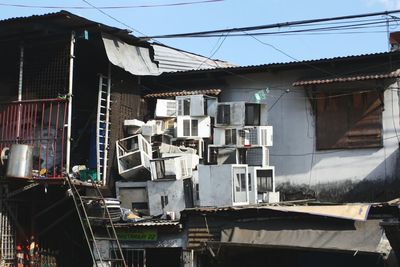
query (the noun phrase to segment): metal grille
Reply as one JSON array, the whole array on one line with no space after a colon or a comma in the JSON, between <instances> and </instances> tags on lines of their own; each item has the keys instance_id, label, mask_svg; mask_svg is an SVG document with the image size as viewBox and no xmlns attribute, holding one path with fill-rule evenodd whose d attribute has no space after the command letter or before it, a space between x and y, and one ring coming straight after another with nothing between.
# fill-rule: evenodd
<instances>
[{"instance_id":1,"label":"metal grille","mask_svg":"<svg viewBox=\"0 0 400 267\"><path fill-rule=\"evenodd\" d=\"M46 43L36 43L24 46L23 89L23 99L38 99L55 98L61 95L67 94L68 90L70 40L64 39Z\"/></svg>"},{"instance_id":2,"label":"metal grille","mask_svg":"<svg viewBox=\"0 0 400 267\"><path fill-rule=\"evenodd\" d=\"M13 226L11 217L5 205L4 200L1 200L1 207L0 211L1 211L0 217L1 251L1 256L4 261L9 264L4 266L14 266L13 263L15 259L15 250L16 246L15 242L16 238L16 231L14 226ZM16 213L16 207L14 204L12 208Z\"/></svg>"},{"instance_id":3,"label":"metal grille","mask_svg":"<svg viewBox=\"0 0 400 267\"><path fill-rule=\"evenodd\" d=\"M122 251L125 260L127 264L127 267L146 267L145 250L143 249L131 249L123 248ZM115 262L110 266L115 267L123 267L122 263ZM114 257L116 255L116 251L112 249L111 254Z\"/></svg>"},{"instance_id":4,"label":"metal grille","mask_svg":"<svg viewBox=\"0 0 400 267\"><path fill-rule=\"evenodd\" d=\"M10 148L12 144L27 144L33 146L34 163L33 161L34 176L46 178L61 177L64 169L66 132L65 127L67 116L67 101L63 99L53 99L51 100L14 102L4 104L0 104L0 151L6 148Z\"/></svg>"}]
</instances>

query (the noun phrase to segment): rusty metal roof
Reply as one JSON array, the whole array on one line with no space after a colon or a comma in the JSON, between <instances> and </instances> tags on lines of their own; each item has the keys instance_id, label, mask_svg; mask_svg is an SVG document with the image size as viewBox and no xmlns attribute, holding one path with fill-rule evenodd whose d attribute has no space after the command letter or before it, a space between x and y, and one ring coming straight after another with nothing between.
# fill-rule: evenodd
<instances>
[{"instance_id":1,"label":"rusty metal roof","mask_svg":"<svg viewBox=\"0 0 400 267\"><path fill-rule=\"evenodd\" d=\"M229 67L233 67L237 66L228 62L210 58L171 47L154 43L151 43L154 50L154 59L159 62L159 68L161 72L174 72L191 70L204 69L224 68Z\"/></svg>"},{"instance_id":2,"label":"rusty metal roof","mask_svg":"<svg viewBox=\"0 0 400 267\"><path fill-rule=\"evenodd\" d=\"M16 36L19 34L37 33L39 29L46 29L52 31L53 29L56 33L60 30L89 30L108 33L118 37L127 42L132 43L149 45L149 42L142 41L138 38L130 34L131 30L117 28L87 19L64 10L52 13L48 13L40 15L35 15L23 17L16 17L0 20L0 38L7 36Z\"/></svg>"},{"instance_id":3,"label":"rusty metal roof","mask_svg":"<svg viewBox=\"0 0 400 267\"><path fill-rule=\"evenodd\" d=\"M392 78L396 78L400 77L400 71L398 70L391 72L387 73L371 74L360 74L351 76L334 78L321 79L305 80L297 81L292 84L294 86L304 86L308 85L327 84L336 83L347 82L351 82L368 80L385 79Z\"/></svg>"},{"instance_id":4,"label":"rusty metal roof","mask_svg":"<svg viewBox=\"0 0 400 267\"><path fill-rule=\"evenodd\" d=\"M148 220L144 220L136 222L119 223L115 223L114 225L116 228L135 227L145 227L164 226L179 226L181 222L177 221L168 220L154 219L150 219Z\"/></svg>"},{"instance_id":5,"label":"rusty metal roof","mask_svg":"<svg viewBox=\"0 0 400 267\"><path fill-rule=\"evenodd\" d=\"M400 56L400 51L392 51L388 52L381 52L365 54L356 55L340 56L336 57L315 59L284 62L276 62L256 65L238 66L221 67L217 67L210 69L201 69L181 71L174 72L162 74L167 75L193 74L215 72L221 73L234 74L238 72L250 72L259 71L257 72L267 71L272 69L285 68L285 69L292 68L300 68L298 67L310 68L312 69L314 64L330 63L337 62L344 62L352 60L373 59L378 59L376 58L384 59L395 56Z\"/></svg>"},{"instance_id":6,"label":"rusty metal roof","mask_svg":"<svg viewBox=\"0 0 400 267\"><path fill-rule=\"evenodd\" d=\"M145 95L144 98L158 98L173 97L177 96L196 95L203 95L216 96L220 94L222 90L220 89L206 89L202 90L184 90L180 91L164 92L153 93Z\"/></svg>"}]
</instances>

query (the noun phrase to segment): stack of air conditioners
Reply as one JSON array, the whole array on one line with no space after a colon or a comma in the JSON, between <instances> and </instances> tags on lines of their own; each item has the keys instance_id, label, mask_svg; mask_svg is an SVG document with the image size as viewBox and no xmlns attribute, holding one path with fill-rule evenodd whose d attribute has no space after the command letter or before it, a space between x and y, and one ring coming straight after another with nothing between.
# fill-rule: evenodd
<instances>
[{"instance_id":1,"label":"stack of air conditioners","mask_svg":"<svg viewBox=\"0 0 400 267\"><path fill-rule=\"evenodd\" d=\"M199 166L199 197L201 206L229 206L249 204L254 204L262 202L272 203L279 201L279 192L275 192L275 182L274 167L269 165L269 152L268 147L272 145L273 130L272 126L267 126L267 107L265 104L241 102L217 103L217 112L213 137L213 144L208 146L208 152L207 165Z\"/></svg>"},{"instance_id":2,"label":"stack of air conditioners","mask_svg":"<svg viewBox=\"0 0 400 267\"><path fill-rule=\"evenodd\" d=\"M211 124L216 112L217 102L216 98L199 95L191 95L189 96L180 96L173 100L161 99L157 100L154 119L144 123L134 120L126 122L127 130L145 143L150 145L150 152L144 154L150 156L142 160L136 160L129 165L129 167L135 163L140 165L128 169L124 168L127 164L121 161L120 175L130 181L117 183L117 191L123 192L127 189L137 193L138 199L126 197L130 194L123 193L121 199L121 206L125 208L133 208L152 216L168 214L177 219L181 210L195 206L193 195L197 178L197 168L200 161L204 156L204 142L211 137ZM126 154L121 144L117 142L118 153L124 155ZM149 175L135 171L140 168L147 170ZM135 152L144 150L139 147Z\"/></svg>"}]
</instances>

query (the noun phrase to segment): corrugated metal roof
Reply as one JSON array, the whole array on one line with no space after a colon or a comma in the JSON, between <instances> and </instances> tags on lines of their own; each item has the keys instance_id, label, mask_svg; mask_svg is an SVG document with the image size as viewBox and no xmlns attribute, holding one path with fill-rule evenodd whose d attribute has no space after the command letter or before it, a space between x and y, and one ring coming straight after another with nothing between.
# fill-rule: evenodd
<instances>
[{"instance_id":1,"label":"corrugated metal roof","mask_svg":"<svg viewBox=\"0 0 400 267\"><path fill-rule=\"evenodd\" d=\"M394 72L375 74L362 74L344 77L333 78L327 79L322 79L304 80L295 82L291 85L296 86L314 85L317 84L329 84L333 83L350 82L356 81L373 80L379 79L396 78L400 77L400 71L392 71Z\"/></svg>"},{"instance_id":2,"label":"corrugated metal roof","mask_svg":"<svg viewBox=\"0 0 400 267\"><path fill-rule=\"evenodd\" d=\"M13 30L13 34L25 33L29 32L29 27L25 24L33 22L41 22L39 24L32 24L32 32L37 31L37 25L41 25L43 27L67 29L71 30L86 29L94 30L111 34L130 44L140 44L147 47L152 46L154 50L154 60L157 61L160 72L172 72L192 70L203 69L232 67L236 65L223 61L210 59L204 56L199 55L164 45L146 42L130 34L131 30L117 28L93 21L87 19L76 15L67 11L62 10L58 12L22 17L16 17L0 20L0 39L2 34L7 35Z\"/></svg>"},{"instance_id":3,"label":"corrugated metal roof","mask_svg":"<svg viewBox=\"0 0 400 267\"><path fill-rule=\"evenodd\" d=\"M393 56L400 56L400 51L392 51L390 52L381 52L365 54L355 55L341 56L328 58L324 58L308 60L296 61L282 62L278 62L263 64L256 65L238 66L234 66L207 68L209 69L203 68L189 70L179 71L172 73L166 73L165 75L169 74L174 75L193 73L214 72L225 72L230 73L240 71L252 71L256 70L261 71L270 69L275 68L297 67L302 66L312 68L313 64L329 62L336 62L353 60L373 58Z\"/></svg>"},{"instance_id":4,"label":"corrugated metal roof","mask_svg":"<svg viewBox=\"0 0 400 267\"><path fill-rule=\"evenodd\" d=\"M232 67L236 66L236 65L223 61L210 59L206 57L185 51L170 47L158 44L153 43L152 45L154 49L154 56L155 60L159 62L159 68L161 72L172 72L192 70L202 69L206 69L223 68Z\"/></svg>"},{"instance_id":5,"label":"corrugated metal roof","mask_svg":"<svg viewBox=\"0 0 400 267\"><path fill-rule=\"evenodd\" d=\"M188 91L186 90L169 92L165 92L153 93L145 95L144 98L154 98L173 97L177 96L194 95L208 95L215 96L219 95L222 90L220 89L206 89L202 90L192 90Z\"/></svg>"},{"instance_id":6,"label":"corrugated metal roof","mask_svg":"<svg viewBox=\"0 0 400 267\"><path fill-rule=\"evenodd\" d=\"M203 213L211 213L225 211L239 211L253 209L267 209L271 208L275 210L281 207L285 210L285 207L295 207L318 206L333 206L344 205L342 206L349 205L369 205L375 208L391 206L398 206L400 203L400 198L390 201L386 202L370 203L337 203L321 202L317 202L314 200L292 201L281 202L275 203L268 203L252 204L240 206L234 206L212 207L201 207L189 208L182 211L182 213L198 212Z\"/></svg>"},{"instance_id":7,"label":"corrugated metal roof","mask_svg":"<svg viewBox=\"0 0 400 267\"><path fill-rule=\"evenodd\" d=\"M154 219L149 219L151 220L144 220L136 222L122 223L117 223L113 225L117 228L132 227L138 226L139 227L143 227L162 226L179 226L180 224L180 222L178 221Z\"/></svg>"}]
</instances>

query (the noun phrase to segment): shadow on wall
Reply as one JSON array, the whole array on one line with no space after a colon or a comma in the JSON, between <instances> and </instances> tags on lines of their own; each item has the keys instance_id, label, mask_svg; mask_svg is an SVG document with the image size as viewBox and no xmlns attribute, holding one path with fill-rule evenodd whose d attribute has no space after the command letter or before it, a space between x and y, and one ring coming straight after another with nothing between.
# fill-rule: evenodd
<instances>
[{"instance_id":1,"label":"shadow on wall","mask_svg":"<svg viewBox=\"0 0 400 267\"><path fill-rule=\"evenodd\" d=\"M395 152L389 156L386 160L380 164L366 177L362 181L345 180L334 182L321 183L317 185L311 186L304 184L297 185L290 183L284 183L278 184L276 190L281 192L282 200L287 201L306 199L316 199L320 201L339 202L375 202L386 201L400 197L400 162L399 153ZM393 162L395 170L393 176L387 175L382 177L382 170L389 166Z\"/></svg>"}]
</instances>

